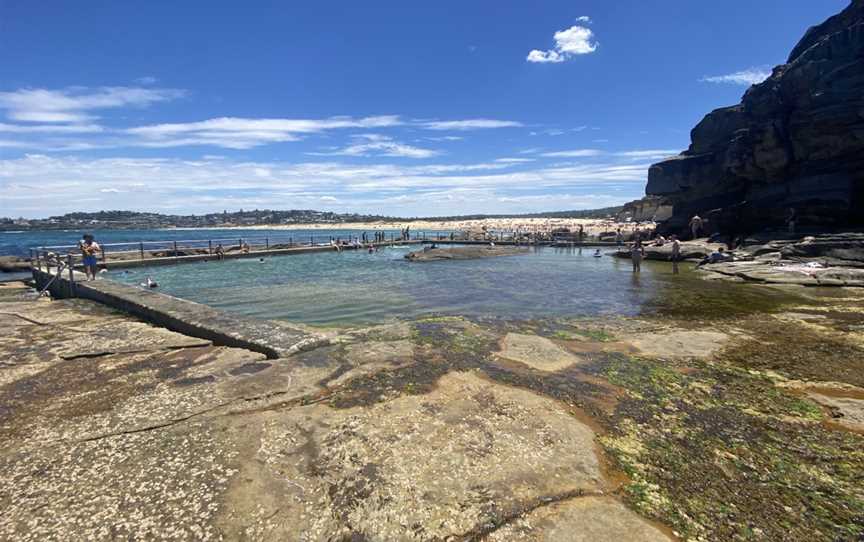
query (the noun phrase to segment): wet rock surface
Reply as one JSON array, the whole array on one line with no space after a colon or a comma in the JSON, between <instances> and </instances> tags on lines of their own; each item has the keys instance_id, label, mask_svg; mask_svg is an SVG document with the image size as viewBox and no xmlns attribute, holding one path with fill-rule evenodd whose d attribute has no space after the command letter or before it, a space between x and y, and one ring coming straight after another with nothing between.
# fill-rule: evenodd
<instances>
[{"instance_id":1,"label":"wet rock surface","mask_svg":"<svg viewBox=\"0 0 864 542\"><path fill-rule=\"evenodd\" d=\"M518 520L492 533L487 539L492 542L522 541L531 542L553 542L557 541L588 542L605 539L626 542L661 542L669 540L667 534L634 514L617 500L601 497L588 496L536 509Z\"/></svg>"},{"instance_id":2,"label":"wet rock surface","mask_svg":"<svg viewBox=\"0 0 864 542\"><path fill-rule=\"evenodd\" d=\"M734 261L706 264L702 269L709 273L709 277L736 281L742 280L772 284L787 284L805 286L835 286L864 287L864 233L844 233L800 237L788 236L784 239L749 239L747 245L734 251Z\"/></svg>"},{"instance_id":3,"label":"wet rock surface","mask_svg":"<svg viewBox=\"0 0 864 542\"><path fill-rule=\"evenodd\" d=\"M691 260L698 261L707 256L719 246L724 246L720 243L713 243L704 238L700 240L694 240L680 243L679 260ZM644 251L644 258L648 260L669 261L672 259L672 244L668 242L661 246L656 246L650 242L643 245ZM622 248L617 250L613 253L615 257L630 259L630 248Z\"/></svg>"},{"instance_id":4,"label":"wet rock surface","mask_svg":"<svg viewBox=\"0 0 864 542\"><path fill-rule=\"evenodd\" d=\"M0 341L0 540L68 539L423 540L722 540L854 540L864 532L864 436L859 429L864 350L864 316L857 309L864 298L840 288L829 297L794 297L782 311L725 317L693 308L687 317L659 316L639 319L472 320L441 316L371 328L320 331L328 340L313 348L275 359L241 348L223 347L145 324L92 302L34 300L22 285L0 287L0 320L6 331Z\"/></svg>"},{"instance_id":5,"label":"wet rock surface","mask_svg":"<svg viewBox=\"0 0 864 542\"><path fill-rule=\"evenodd\" d=\"M554 343L552 340L540 336L515 333L508 333L502 341L502 347L499 355L504 358L519 362L542 371L555 371L563 369L579 362L580 358Z\"/></svg>"}]
</instances>

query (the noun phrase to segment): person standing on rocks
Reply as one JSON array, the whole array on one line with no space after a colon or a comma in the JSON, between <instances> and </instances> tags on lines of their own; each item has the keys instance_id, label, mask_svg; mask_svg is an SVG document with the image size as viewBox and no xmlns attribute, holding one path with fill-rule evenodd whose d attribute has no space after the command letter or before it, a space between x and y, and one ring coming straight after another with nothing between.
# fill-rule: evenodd
<instances>
[{"instance_id":1,"label":"person standing on rocks","mask_svg":"<svg viewBox=\"0 0 864 542\"><path fill-rule=\"evenodd\" d=\"M697 239L701 235L703 227L703 221L701 217L697 214L692 217L689 224L693 240Z\"/></svg>"},{"instance_id":2,"label":"person standing on rocks","mask_svg":"<svg viewBox=\"0 0 864 542\"><path fill-rule=\"evenodd\" d=\"M88 281L97 279L96 278L98 262L97 255L101 250L100 246L95 240L93 234L84 234L82 239L79 243L79 248L82 254L82 261L86 276Z\"/></svg>"}]
</instances>

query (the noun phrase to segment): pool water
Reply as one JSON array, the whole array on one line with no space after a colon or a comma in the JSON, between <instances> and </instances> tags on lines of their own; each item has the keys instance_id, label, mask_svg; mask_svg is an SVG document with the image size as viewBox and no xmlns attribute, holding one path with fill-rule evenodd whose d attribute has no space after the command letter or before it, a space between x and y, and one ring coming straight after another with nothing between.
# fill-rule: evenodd
<instances>
[{"instance_id":1,"label":"pool water","mask_svg":"<svg viewBox=\"0 0 864 542\"><path fill-rule=\"evenodd\" d=\"M630 262L606 255L598 259L591 250L537 247L522 255L462 261L408 262L403 256L417 247L382 248L379 252L351 251L267 257L263 262L253 259L214 261L108 272L110 278L139 286L148 275L158 282L160 292L252 317L287 320L317 325L373 324L434 314L521 319L556 316L636 315L661 311L696 311L707 309L730 312L743 309L764 310L784 295L770 288L705 281L692 272L690 264L681 264L678 274L667 262L645 262L639 275L632 274Z\"/></svg>"}]
</instances>

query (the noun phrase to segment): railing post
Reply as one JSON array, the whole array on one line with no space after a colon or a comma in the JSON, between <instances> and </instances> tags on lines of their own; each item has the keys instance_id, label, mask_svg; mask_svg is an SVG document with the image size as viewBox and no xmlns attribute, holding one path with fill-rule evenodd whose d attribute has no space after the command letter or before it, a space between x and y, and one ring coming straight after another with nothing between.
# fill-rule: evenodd
<instances>
[{"instance_id":1,"label":"railing post","mask_svg":"<svg viewBox=\"0 0 864 542\"><path fill-rule=\"evenodd\" d=\"M177 242L175 241L173 241L173 247L175 260L178 259L178 249Z\"/></svg>"},{"instance_id":2,"label":"railing post","mask_svg":"<svg viewBox=\"0 0 864 542\"><path fill-rule=\"evenodd\" d=\"M140 259L143 260L144 258L144 246L143 241L139 243L139 247Z\"/></svg>"},{"instance_id":3,"label":"railing post","mask_svg":"<svg viewBox=\"0 0 864 542\"><path fill-rule=\"evenodd\" d=\"M212 255L213 251L212 246L212 240L209 240L208 238L208 254L211 255Z\"/></svg>"},{"instance_id":4,"label":"railing post","mask_svg":"<svg viewBox=\"0 0 864 542\"><path fill-rule=\"evenodd\" d=\"M41 270L41 249L37 249L36 252L36 259L37 269Z\"/></svg>"},{"instance_id":5,"label":"railing post","mask_svg":"<svg viewBox=\"0 0 864 542\"><path fill-rule=\"evenodd\" d=\"M72 255L68 253L67 258L67 265L69 269L70 293L73 297L75 294L75 289L74 270L72 260Z\"/></svg>"},{"instance_id":6,"label":"railing post","mask_svg":"<svg viewBox=\"0 0 864 542\"><path fill-rule=\"evenodd\" d=\"M269 237L265 237L265 249L268 250L269 250Z\"/></svg>"}]
</instances>

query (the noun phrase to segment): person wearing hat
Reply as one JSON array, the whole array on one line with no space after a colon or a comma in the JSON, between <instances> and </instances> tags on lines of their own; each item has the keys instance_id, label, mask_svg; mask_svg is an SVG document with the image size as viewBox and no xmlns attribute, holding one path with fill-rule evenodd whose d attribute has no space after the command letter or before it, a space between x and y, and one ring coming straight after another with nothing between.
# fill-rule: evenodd
<instances>
[{"instance_id":1,"label":"person wearing hat","mask_svg":"<svg viewBox=\"0 0 864 542\"><path fill-rule=\"evenodd\" d=\"M95 280L97 272L98 262L97 254L101 251L101 247L96 243L92 234L85 234L79 243L79 247L82 253L84 270L88 280Z\"/></svg>"}]
</instances>

